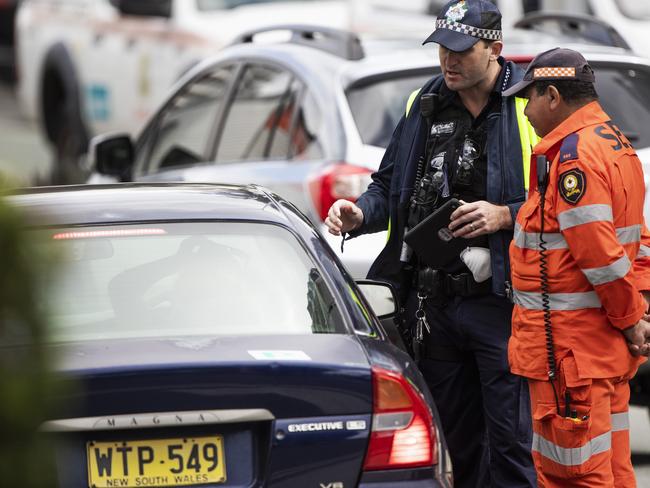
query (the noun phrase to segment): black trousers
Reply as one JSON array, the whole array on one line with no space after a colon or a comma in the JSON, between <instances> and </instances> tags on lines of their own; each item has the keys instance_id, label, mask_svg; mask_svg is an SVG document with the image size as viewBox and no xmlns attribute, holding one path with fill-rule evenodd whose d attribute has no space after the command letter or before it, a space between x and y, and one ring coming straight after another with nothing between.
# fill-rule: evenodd
<instances>
[{"instance_id":1,"label":"black trousers","mask_svg":"<svg viewBox=\"0 0 650 488\"><path fill-rule=\"evenodd\" d=\"M507 358L507 343L510 336L512 306L507 299L491 295L464 298L451 298L448 304L441 308L434 308L427 299L425 310L432 333L426 338L428 349L427 356L421 359L420 368L435 399L452 459L455 484L455 488L493 488L536 487L536 476L531 454L532 426L528 388L525 379L510 373ZM407 302L406 312L408 320L414 317L417 299L414 292Z\"/></svg>"}]
</instances>

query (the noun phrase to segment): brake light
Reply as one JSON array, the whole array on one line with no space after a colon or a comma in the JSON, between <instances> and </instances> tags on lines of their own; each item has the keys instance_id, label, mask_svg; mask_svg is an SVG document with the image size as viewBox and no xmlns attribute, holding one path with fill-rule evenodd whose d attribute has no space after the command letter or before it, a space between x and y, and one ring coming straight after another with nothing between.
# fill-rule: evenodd
<instances>
[{"instance_id":1,"label":"brake light","mask_svg":"<svg viewBox=\"0 0 650 488\"><path fill-rule=\"evenodd\" d=\"M373 417L372 430L364 464L364 470L405 469L403 468L429 467L437 462L437 449L432 414L422 395L401 375L381 368L373 367Z\"/></svg>"},{"instance_id":2,"label":"brake light","mask_svg":"<svg viewBox=\"0 0 650 488\"><path fill-rule=\"evenodd\" d=\"M143 236L156 235L165 235L166 233L165 229L154 228L140 228L138 229L120 229L106 230L84 231L78 231L58 233L52 236L52 240L70 240L94 238L117 237Z\"/></svg>"},{"instance_id":3,"label":"brake light","mask_svg":"<svg viewBox=\"0 0 650 488\"><path fill-rule=\"evenodd\" d=\"M343 163L338 163L327 167L324 171L320 173L309 182L310 191L317 211L322 220L326 218L329 209L334 202L339 199L346 199L354 202L367 188L371 180L370 176L372 171L367 168Z\"/></svg>"}]
</instances>

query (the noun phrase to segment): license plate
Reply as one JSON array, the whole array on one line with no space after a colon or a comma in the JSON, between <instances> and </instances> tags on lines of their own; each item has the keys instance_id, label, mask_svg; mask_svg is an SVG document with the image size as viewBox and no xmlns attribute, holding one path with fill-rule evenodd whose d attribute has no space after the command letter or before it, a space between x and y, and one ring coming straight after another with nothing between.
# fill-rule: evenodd
<instances>
[{"instance_id":1,"label":"license plate","mask_svg":"<svg viewBox=\"0 0 650 488\"><path fill-rule=\"evenodd\" d=\"M198 485L212 483L223 483L226 479L224 444L222 435L209 437L101 442L91 441L87 443L88 473L88 480L90 488L119 487L157 487Z\"/></svg>"}]
</instances>

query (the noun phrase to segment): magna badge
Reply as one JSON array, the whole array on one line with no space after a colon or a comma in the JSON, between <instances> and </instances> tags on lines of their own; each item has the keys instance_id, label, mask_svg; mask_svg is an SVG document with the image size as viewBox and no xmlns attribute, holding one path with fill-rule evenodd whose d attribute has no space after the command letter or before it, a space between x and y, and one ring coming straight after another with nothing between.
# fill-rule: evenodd
<instances>
[{"instance_id":1,"label":"magna badge","mask_svg":"<svg viewBox=\"0 0 650 488\"><path fill-rule=\"evenodd\" d=\"M586 180L584 172L578 169L574 169L560 174L560 180L559 189L561 197L568 203L574 205L581 199L585 192L586 188Z\"/></svg>"}]
</instances>

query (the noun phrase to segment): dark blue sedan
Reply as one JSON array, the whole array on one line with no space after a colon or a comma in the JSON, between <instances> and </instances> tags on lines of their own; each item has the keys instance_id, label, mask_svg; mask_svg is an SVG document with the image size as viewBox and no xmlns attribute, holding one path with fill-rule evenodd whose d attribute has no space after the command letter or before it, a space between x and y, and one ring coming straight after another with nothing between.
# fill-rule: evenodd
<instances>
[{"instance_id":1,"label":"dark blue sedan","mask_svg":"<svg viewBox=\"0 0 650 488\"><path fill-rule=\"evenodd\" d=\"M41 242L64 256L65 266L51 287L49 308L51 315L50 347L57 358L57 375L71 385L60 394L62 409L41 428L56 439L60 487L176 487L417 488L450 486L450 471L433 401L419 372L408 355L390 343L375 313L386 317L395 310L389 288L376 283L354 283L310 222L291 204L261 188L219 185L133 185L45 188L21 191L9 200L25 210Z\"/></svg>"}]
</instances>

